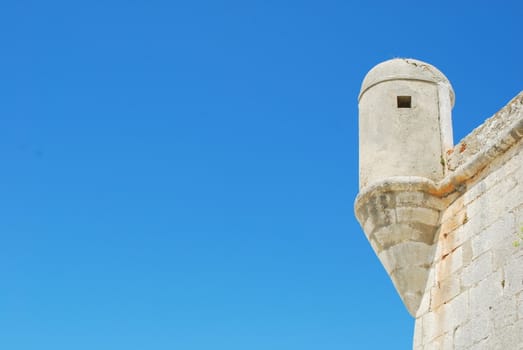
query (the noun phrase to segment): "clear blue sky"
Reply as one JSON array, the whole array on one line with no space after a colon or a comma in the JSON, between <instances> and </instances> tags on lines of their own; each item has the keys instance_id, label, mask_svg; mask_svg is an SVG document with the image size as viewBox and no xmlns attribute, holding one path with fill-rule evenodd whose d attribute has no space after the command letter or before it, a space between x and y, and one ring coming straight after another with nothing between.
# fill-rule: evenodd
<instances>
[{"instance_id":1,"label":"clear blue sky","mask_svg":"<svg viewBox=\"0 0 523 350\"><path fill-rule=\"evenodd\" d=\"M391 57L413 57L433 63L449 77L457 95L453 118L456 142L504 105L523 88L522 2L438 1L426 6L418 2L322 1L5 1L0 2L0 164L0 348L12 350L126 349L233 350L410 349L414 324L353 216L353 202L357 192L357 95L363 77L372 66Z\"/></svg>"}]
</instances>

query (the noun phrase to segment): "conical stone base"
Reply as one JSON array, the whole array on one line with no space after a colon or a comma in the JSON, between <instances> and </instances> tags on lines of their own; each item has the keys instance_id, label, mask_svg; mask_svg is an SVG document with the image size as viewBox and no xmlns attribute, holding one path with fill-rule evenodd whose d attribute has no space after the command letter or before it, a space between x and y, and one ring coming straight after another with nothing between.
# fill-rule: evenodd
<instances>
[{"instance_id":1,"label":"conical stone base","mask_svg":"<svg viewBox=\"0 0 523 350\"><path fill-rule=\"evenodd\" d=\"M445 207L445 203L436 195L430 194L435 192L433 183L427 179L411 177L398 177L364 189L356 199L355 207L356 215L370 243L390 277L403 302L411 315L415 316L419 307L433 259L435 249L434 238L439 225L440 212Z\"/></svg>"}]
</instances>

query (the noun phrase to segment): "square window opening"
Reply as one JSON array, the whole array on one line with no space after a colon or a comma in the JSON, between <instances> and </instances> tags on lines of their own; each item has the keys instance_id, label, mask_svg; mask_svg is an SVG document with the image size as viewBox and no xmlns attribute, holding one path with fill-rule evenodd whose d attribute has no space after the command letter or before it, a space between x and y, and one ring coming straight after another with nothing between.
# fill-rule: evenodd
<instances>
[{"instance_id":1,"label":"square window opening","mask_svg":"<svg viewBox=\"0 0 523 350\"><path fill-rule=\"evenodd\" d=\"M411 108L411 96L397 96L397 107L400 108Z\"/></svg>"}]
</instances>

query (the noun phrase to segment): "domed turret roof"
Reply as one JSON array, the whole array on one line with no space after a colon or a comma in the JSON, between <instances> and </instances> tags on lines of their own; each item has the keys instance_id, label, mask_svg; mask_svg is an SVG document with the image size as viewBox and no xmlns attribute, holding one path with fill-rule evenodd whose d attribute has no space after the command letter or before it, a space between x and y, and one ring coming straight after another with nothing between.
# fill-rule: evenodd
<instances>
[{"instance_id":1,"label":"domed turret roof","mask_svg":"<svg viewBox=\"0 0 523 350\"><path fill-rule=\"evenodd\" d=\"M442 83L448 86L452 105L454 105L454 92L449 81L443 73L433 66L427 63L418 60L407 58L396 58L381 63L377 65L368 72L363 81L360 92L359 99L367 89L383 81L398 80L414 80L425 81L435 83Z\"/></svg>"}]
</instances>

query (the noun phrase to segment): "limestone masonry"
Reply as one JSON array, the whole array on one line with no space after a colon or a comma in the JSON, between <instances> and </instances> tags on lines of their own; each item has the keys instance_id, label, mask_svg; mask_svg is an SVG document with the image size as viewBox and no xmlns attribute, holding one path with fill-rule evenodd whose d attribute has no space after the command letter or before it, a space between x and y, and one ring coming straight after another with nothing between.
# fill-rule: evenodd
<instances>
[{"instance_id":1,"label":"limestone masonry","mask_svg":"<svg viewBox=\"0 0 523 350\"><path fill-rule=\"evenodd\" d=\"M478 349L523 350L523 91L501 110L457 144L453 145L451 111L454 104L454 92L448 79L437 69L429 64L411 59L393 59L377 65L365 76L359 97L359 113L360 191L355 203L356 215L371 245L387 272L410 314L416 318L414 334L414 349Z\"/></svg>"}]
</instances>

